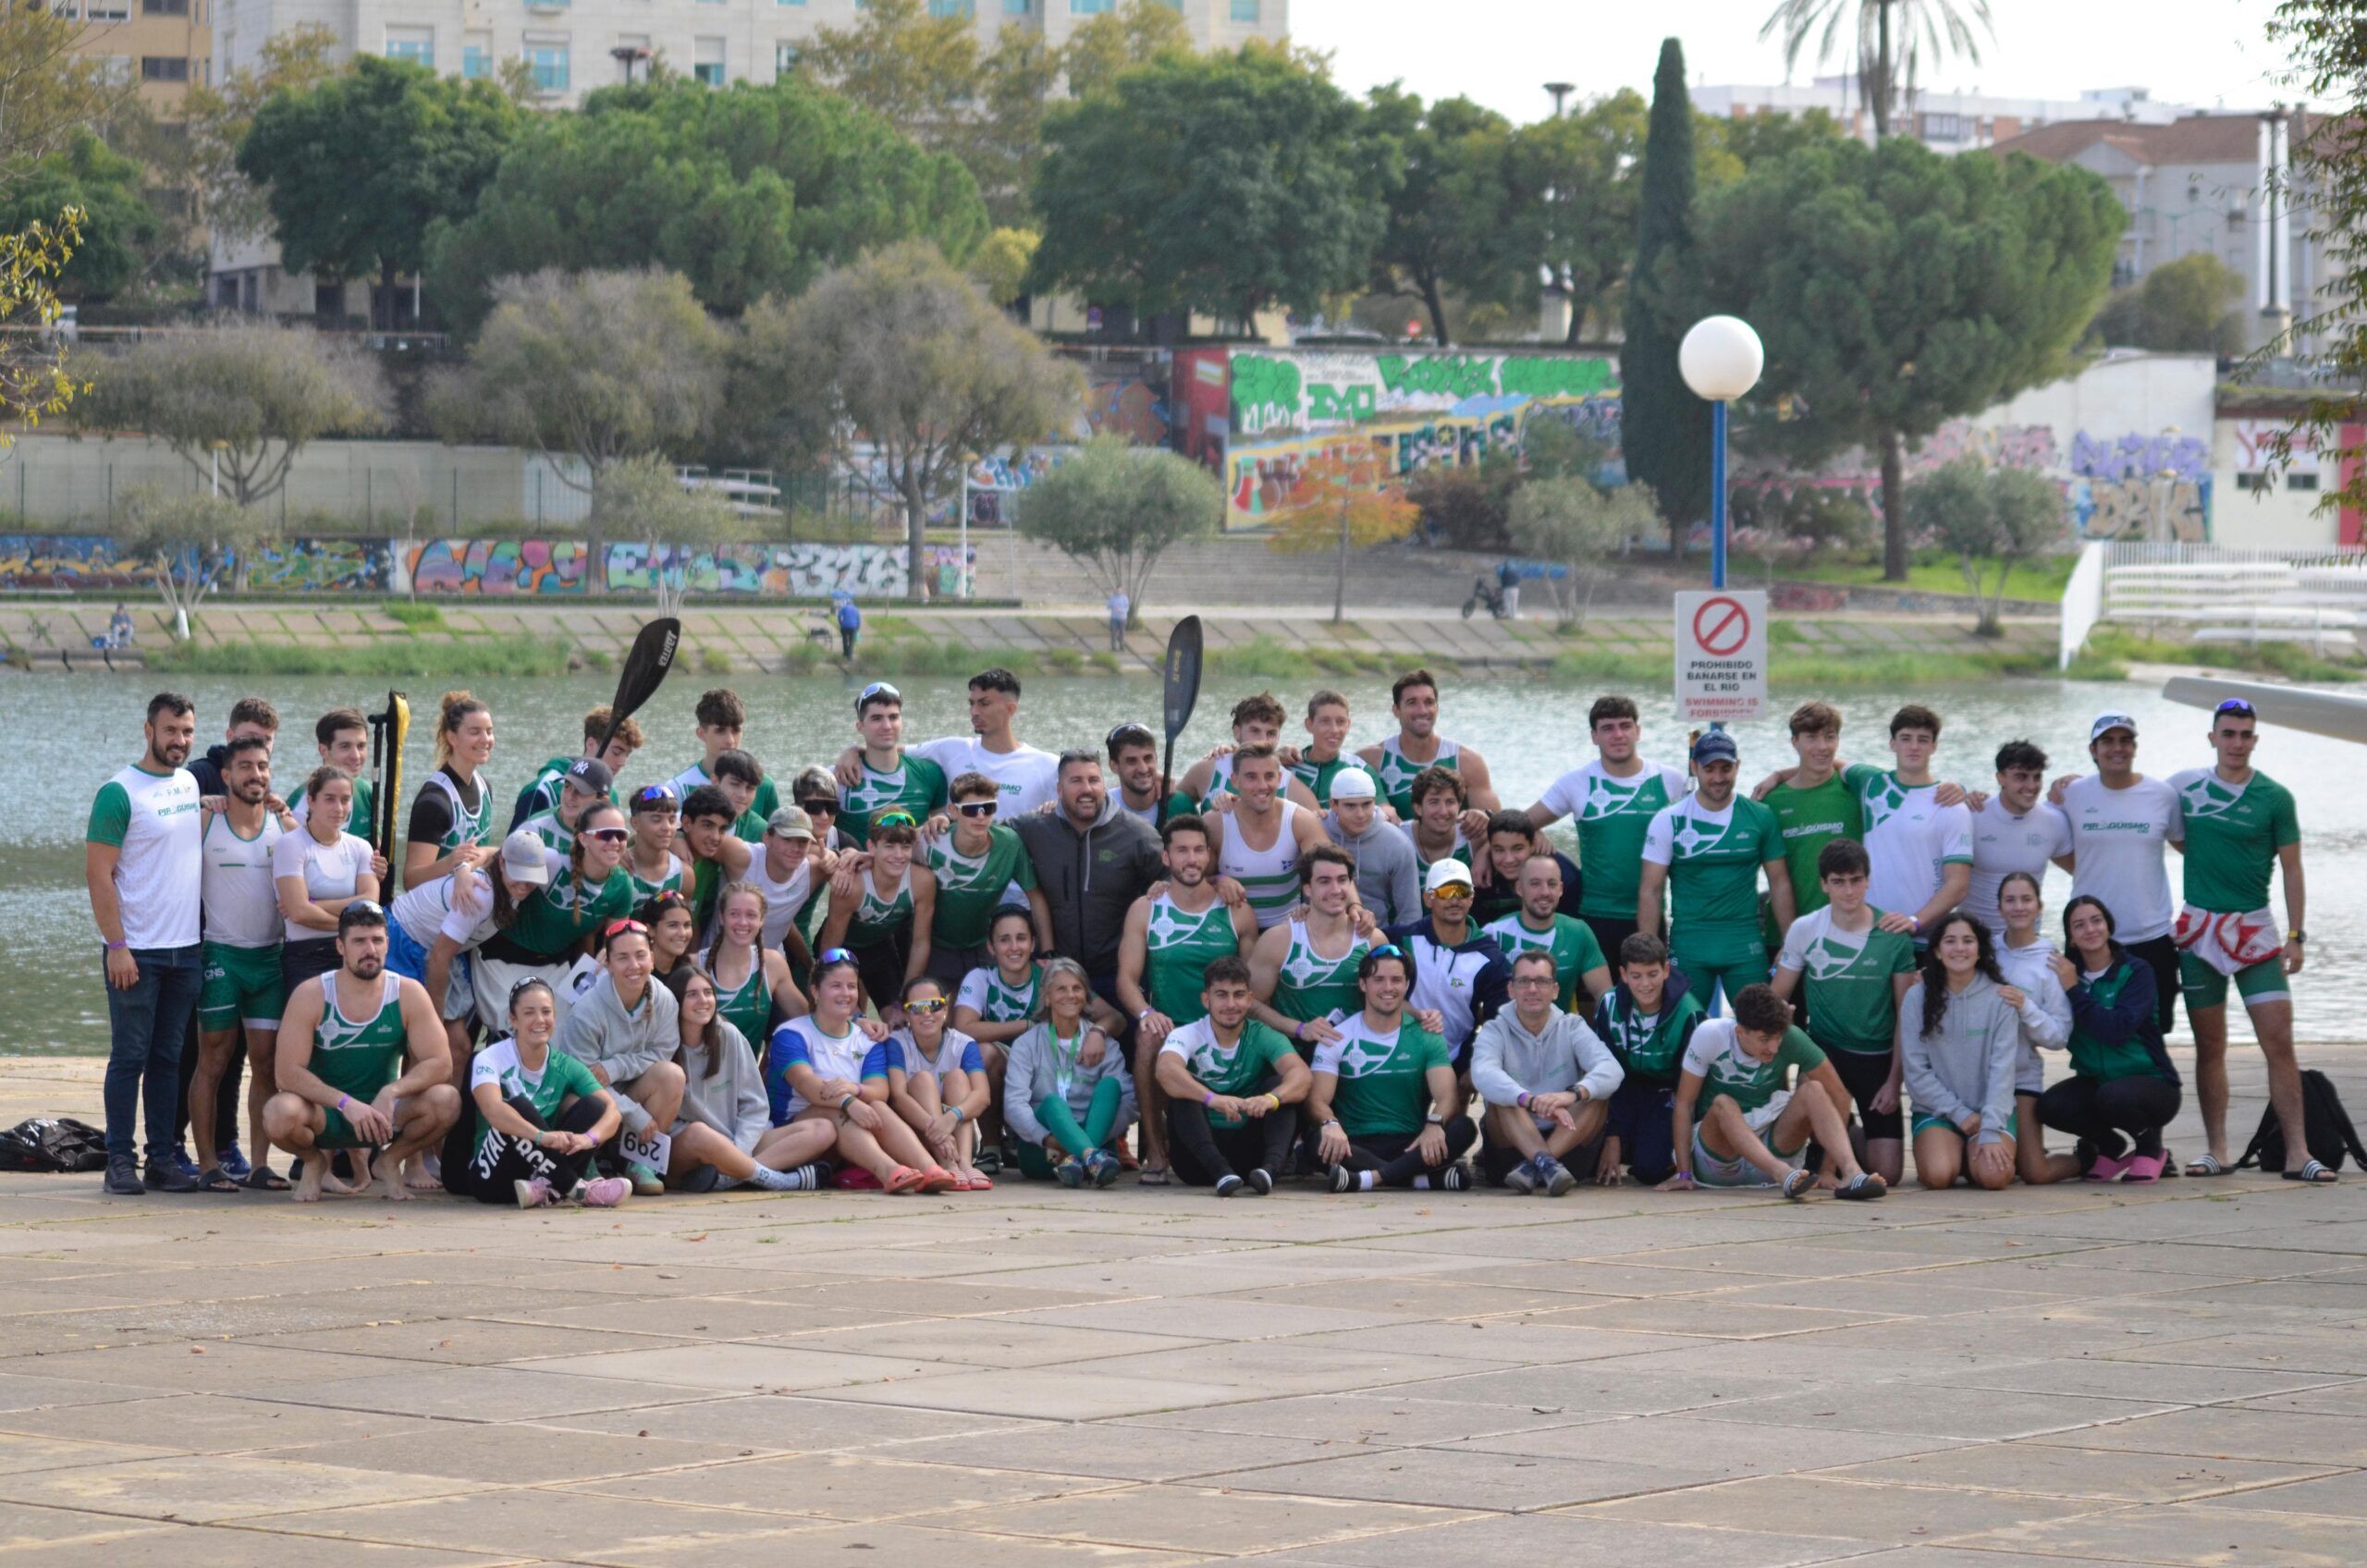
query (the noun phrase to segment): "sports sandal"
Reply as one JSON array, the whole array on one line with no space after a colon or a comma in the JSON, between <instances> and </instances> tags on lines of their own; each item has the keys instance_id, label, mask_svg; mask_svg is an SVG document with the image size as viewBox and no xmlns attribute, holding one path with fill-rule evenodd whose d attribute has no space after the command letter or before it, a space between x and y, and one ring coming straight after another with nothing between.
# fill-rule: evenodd
<instances>
[{"instance_id":1,"label":"sports sandal","mask_svg":"<svg viewBox=\"0 0 2367 1568\"><path fill-rule=\"evenodd\" d=\"M1140 1170L1137 1175L1137 1184L1145 1186L1165 1186L1171 1184L1171 1178L1169 1169L1163 1166L1152 1166L1146 1164Z\"/></svg>"},{"instance_id":2,"label":"sports sandal","mask_svg":"<svg viewBox=\"0 0 2367 1568\"><path fill-rule=\"evenodd\" d=\"M2166 1155L2152 1156L2131 1156L2124 1178L2124 1183L2150 1183L2159 1181L2164 1171Z\"/></svg>"},{"instance_id":3,"label":"sports sandal","mask_svg":"<svg viewBox=\"0 0 2367 1568\"><path fill-rule=\"evenodd\" d=\"M2281 1173L2283 1180L2312 1184L2334 1184L2339 1179L2336 1173L2316 1158L2311 1158L2298 1170L2287 1170Z\"/></svg>"},{"instance_id":4,"label":"sports sandal","mask_svg":"<svg viewBox=\"0 0 2367 1568\"><path fill-rule=\"evenodd\" d=\"M274 1171L268 1164L258 1162L239 1184L247 1190L264 1192L285 1192L290 1190L290 1182Z\"/></svg>"},{"instance_id":5,"label":"sports sandal","mask_svg":"<svg viewBox=\"0 0 2367 1568\"><path fill-rule=\"evenodd\" d=\"M886 1192L892 1194L911 1193L919 1189L926 1179L923 1172L909 1166L898 1165L883 1183Z\"/></svg>"},{"instance_id":6,"label":"sports sandal","mask_svg":"<svg viewBox=\"0 0 2367 1568\"><path fill-rule=\"evenodd\" d=\"M212 1194L234 1194L241 1190L239 1182L230 1176L217 1164L207 1168L199 1173L195 1190Z\"/></svg>"},{"instance_id":7,"label":"sports sandal","mask_svg":"<svg viewBox=\"0 0 2367 1568\"><path fill-rule=\"evenodd\" d=\"M1794 1170L1781 1184L1784 1196L1794 1201L1804 1201L1816 1186L1817 1177L1815 1172L1803 1168Z\"/></svg>"},{"instance_id":8,"label":"sports sandal","mask_svg":"<svg viewBox=\"0 0 2367 1568\"><path fill-rule=\"evenodd\" d=\"M1883 1178L1874 1173L1861 1171L1859 1176L1835 1189L1834 1197L1849 1201L1870 1201L1885 1196L1889 1189Z\"/></svg>"}]
</instances>

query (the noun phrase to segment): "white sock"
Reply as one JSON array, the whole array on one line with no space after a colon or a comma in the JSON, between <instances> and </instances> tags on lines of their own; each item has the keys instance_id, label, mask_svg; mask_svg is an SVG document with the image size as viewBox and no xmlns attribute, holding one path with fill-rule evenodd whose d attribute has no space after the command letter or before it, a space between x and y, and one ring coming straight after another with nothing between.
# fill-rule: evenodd
<instances>
[{"instance_id":1,"label":"white sock","mask_svg":"<svg viewBox=\"0 0 2367 1568\"><path fill-rule=\"evenodd\" d=\"M1377 1186L1377 1172L1367 1170L1356 1172L1356 1191L1367 1192L1375 1190Z\"/></svg>"},{"instance_id":2,"label":"white sock","mask_svg":"<svg viewBox=\"0 0 2367 1568\"><path fill-rule=\"evenodd\" d=\"M1429 1177L1425 1174L1415 1177L1411 1184L1414 1189L1426 1191L1430 1189L1432 1184Z\"/></svg>"},{"instance_id":3,"label":"white sock","mask_svg":"<svg viewBox=\"0 0 2367 1568\"><path fill-rule=\"evenodd\" d=\"M749 1180L751 1183L765 1190L780 1192L813 1190L817 1184L816 1169L811 1166L803 1166L788 1171L775 1171L758 1165L754 1173Z\"/></svg>"}]
</instances>

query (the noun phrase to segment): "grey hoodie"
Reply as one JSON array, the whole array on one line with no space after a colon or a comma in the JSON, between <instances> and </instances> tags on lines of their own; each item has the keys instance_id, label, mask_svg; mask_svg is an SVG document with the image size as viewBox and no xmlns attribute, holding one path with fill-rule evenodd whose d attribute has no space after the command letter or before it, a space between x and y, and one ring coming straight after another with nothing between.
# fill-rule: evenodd
<instances>
[{"instance_id":1,"label":"grey hoodie","mask_svg":"<svg viewBox=\"0 0 2367 1568\"><path fill-rule=\"evenodd\" d=\"M1332 842L1350 851L1356 864L1356 883L1361 901L1383 926L1407 923L1421 918L1420 869L1412 839L1403 828L1376 817L1363 833L1351 839L1341 826L1335 812L1325 812L1322 821Z\"/></svg>"},{"instance_id":2,"label":"grey hoodie","mask_svg":"<svg viewBox=\"0 0 2367 1568\"><path fill-rule=\"evenodd\" d=\"M717 1019L720 1045L712 1057L704 1044L684 1044L680 1060L687 1080L681 1107L669 1133L677 1135L693 1123L711 1127L731 1140L743 1152L751 1152L770 1124L768 1094L758 1060L741 1032L728 1021Z\"/></svg>"},{"instance_id":3,"label":"grey hoodie","mask_svg":"<svg viewBox=\"0 0 2367 1568\"><path fill-rule=\"evenodd\" d=\"M669 991L651 978L639 1009L628 1013L617 995L612 976L604 971L567 1014L556 1035L554 1046L603 1072L627 1124L637 1133L648 1130L652 1116L619 1088L659 1062L672 1059L679 1047L679 1006Z\"/></svg>"},{"instance_id":4,"label":"grey hoodie","mask_svg":"<svg viewBox=\"0 0 2367 1568\"><path fill-rule=\"evenodd\" d=\"M1897 1036L1905 1084L1918 1115L1942 1116L1960 1127L1976 1111L1981 1121L1974 1144L1995 1142L2010 1131L2015 1101L2015 1082L2021 1051L2021 1017L2005 1003L1999 986L1977 974L1966 988L1950 996L1939 1028L1929 1037L1922 1033L1924 983L1919 979L1907 991L1898 1009Z\"/></svg>"},{"instance_id":5,"label":"grey hoodie","mask_svg":"<svg viewBox=\"0 0 2367 1568\"><path fill-rule=\"evenodd\" d=\"M1475 1038L1471 1068L1473 1085L1490 1106L1515 1106L1521 1094L1556 1093L1582 1086L1591 1101L1606 1100L1618 1090L1625 1072L1588 1023L1558 1008L1551 1009L1543 1030L1533 1035L1519 1023L1516 1008L1506 1007L1480 1027Z\"/></svg>"},{"instance_id":6,"label":"grey hoodie","mask_svg":"<svg viewBox=\"0 0 2367 1568\"><path fill-rule=\"evenodd\" d=\"M1012 1132L1029 1145L1041 1145L1049 1133L1036 1114L1036 1106L1058 1088L1058 1065L1050 1023L1041 1021L1011 1045L1003 1088L1003 1116ZM1064 1097L1072 1112L1082 1124L1101 1079L1114 1076L1122 1085L1122 1102L1111 1136L1121 1136L1136 1120L1138 1112L1135 1091L1120 1042L1110 1040L1095 1066L1078 1066Z\"/></svg>"}]
</instances>

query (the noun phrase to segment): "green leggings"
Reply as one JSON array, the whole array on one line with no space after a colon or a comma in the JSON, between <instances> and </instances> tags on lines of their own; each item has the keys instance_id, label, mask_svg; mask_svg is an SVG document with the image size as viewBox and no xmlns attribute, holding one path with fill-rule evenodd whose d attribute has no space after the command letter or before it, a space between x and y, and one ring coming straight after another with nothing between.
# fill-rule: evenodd
<instances>
[{"instance_id":1,"label":"green leggings","mask_svg":"<svg viewBox=\"0 0 2367 1568\"><path fill-rule=\"evenodd\" d=\"M1055 1090L1033 1107L1037 1120L1073 1158L1102 1145L1110 1136L1123 1101L1122 1083L1116 1075L1104 1076L1096 1086L1085 1122L1081 1128L1065 1098ZM1054 1175L1054 1163L1041 1145L1020 1143L1017 1156L1023 1173L1032 1178L1048 1179Z\"/></svg>"}]
</instances>

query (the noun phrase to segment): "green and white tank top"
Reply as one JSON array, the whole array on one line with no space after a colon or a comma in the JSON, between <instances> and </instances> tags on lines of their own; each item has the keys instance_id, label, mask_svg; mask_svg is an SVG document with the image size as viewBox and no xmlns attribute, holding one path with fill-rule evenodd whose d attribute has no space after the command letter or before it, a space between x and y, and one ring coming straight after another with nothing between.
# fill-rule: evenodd
<instances>
[{"instance_id":1,"label":"green and white tank top","mask_svg":"<svg viewBox=\"0 0 2367 1568\"><path fill-rule=\"evenodd\" d=\"M1201 998L1208 965L1220 958L1236 955L1238 945L1230 908L1219 899L1198 913L1184 910L1167 894L1151 902L1146 932L1145 986L1151 1005L1180 1026L1205 1016Z\"/></svg>"},{"instance_id":2,"label":"green and white tank top","mask_svg":"<svg viewBox=\"0 0 2367 1568\"><path fill-rule=\"evenodd\" d=\"M1299 900L1298 845L1294 831L1294 819L1303 808L1279 796L1280 815L1272 845L1261 851L1247 844L1238 811L1226 821L1218 870L1242 883L1261 931L1280 923Z\"/></svg>"},{"instance_id":3,"label":"green and white tank top","mask_svg":"<svg viewBox=\"0 0 2367 1568\"><path fill-rule=\"evenodd\" d=\"M1025 985L1015 988L1005 980L998 966L989 965L970 970L961 984L955 998L957 1006L972 1008L983 1022L998 1023L1025 1021L1033 1015L1040 990L1043 965L1032 963Z\"/></svg>"},{"instance_id":4,"label":"green and white tank top","mask_svg":"<svg viewBox=\"0 0 2367 1568\"><path fill-rule=\"evenodd\" d=\"M630 861L626 862L635 907L662 892L672 891L688 896L690 892L690 871L681 858L668 851L668 870L656 880L647 879L632 869Z\"/></svg>"},{"instance_id":5,"label":"green and white tank top","mask_svg":"<svg viewBox=\"0 0 2367 1568\"><path fill-rule=\"evenodd\" d=\"M768 1038L773 1000L761 953L752 943L747 956L750 968L738 986L727 987L720 977L714 950L708 953L707 973L717 991L718 1016L737 1028L752 1045Z\"/></svg>"},{"instance_id":6,"label":"green and white tank top","mask_svg":"<svg viewBox=\"0 0 2367 1568\"><path fill-rule=\"evenodd\" d=\"M322 1016L315 1032L310 1069L325 1084L353 1099L369 1100L399 1076L408 1042L399 1004L401 978L391 973L382 973L379 1007L366 1019L349 1018L339 1009L337 982L341 970L332 970L318 976L322 996Z\"/></svg>"},{"instance_id":7,"label":"green and white tank top","mask_svg":"<svg viewBox=\"0 0 2367 1568\"><path fill-rule=\"evenodd\" d=\"M897 931L910 926L914 914L909 867L891 894L883 897L877 890L873 869L865 869L859 881L861 899L847 925L846 941L852 948L870 948L891 938Z\"/></svg>"},{"instance_id":8,"label":"green and white tank top","mask_svg":"<svg viewBox=\"0 0 2367 1568\"><path fill-rule=\"evenodd\" d=\"M1326 1018L1335 1011L1356 1011L1364 1006L1356 977L1357 967L1371 944L1352 932L1350 944L1343 955L1331 959L1318 953L1304 921L1292 921L1290 940L1271 1005L1280 1012L1297 1021Z\"/></svg>"},{"instance_id":9,"label":"green and white tank top","mask_svg":"<svg viewBox=\"0 0 2367 1568\"><path fill-rule=\"evenodd\" d=\"M488 843L494 791L489 778L482 770L475 775L478 798L477 809L469 811L451 778L440 769L431 774L423 788L438 789L448 797L451 823L438 843L439 852L447 854L461 846Z\"/></svg>"},{"instance_id":10,"label":"green and white tank top","mask_svg":"<svg viewBox=\"0 0 2367 1568\"><path fill-rule=\"evenodd\" d=\"M1438 754L1432 762L1417 762L1405 756L1398 746L1398 737L1392 736L1380 742L1378 778L1381 792L1398 813L1401 819L1410 820L1414 815L1410 790L1414 778L1431 766L1459 773L1459 745L1442 738L1438 741Z\"/></svg>"}]
</instances>

